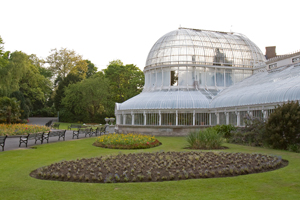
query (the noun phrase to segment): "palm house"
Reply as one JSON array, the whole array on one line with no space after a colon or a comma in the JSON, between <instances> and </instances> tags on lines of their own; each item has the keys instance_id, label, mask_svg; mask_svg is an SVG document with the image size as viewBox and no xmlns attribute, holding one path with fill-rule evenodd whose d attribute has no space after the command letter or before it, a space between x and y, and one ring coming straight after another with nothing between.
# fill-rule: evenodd
<instances>
[{"instance_id":1,"label":"palm house","mask_svg":"<svg viewBox=\"0 0 300 200\"><path fill-rule=\"evenodd\" d=\"M145 85L142 93L122 103L116 103L115 110L117 129L122 132L135 132L158 135L185 135L191 130L218 124L232 124L236 126L243 126L245 116L251 116L265 119L275 106L289 100L300 100L300 67L297 66L297 62L285 65L276 63L276 59L267 60L259 48L246 36L238 33L213 31L184 28L180 28L166 34L157 40L149 52L144 70L145 78ZM290 60L297 57L291 55L283 58Z\"/></svg>"}]
</instances>

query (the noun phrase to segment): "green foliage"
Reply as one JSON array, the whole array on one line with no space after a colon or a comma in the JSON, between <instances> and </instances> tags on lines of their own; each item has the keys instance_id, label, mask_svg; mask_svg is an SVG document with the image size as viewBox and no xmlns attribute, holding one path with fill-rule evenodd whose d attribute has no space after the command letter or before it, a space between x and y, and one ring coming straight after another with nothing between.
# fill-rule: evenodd
<instances>
[{"instance_id":1,"label":"green foliage","mask_svg":"<svg viewBox=\"0 0 300 200\"><path fill-rule=\"evenodd\" d=\"M95 122L99 122L100 119L104 120L104 117L108 115L106 110L109 96L109 83L107 79L100 75L100 76L93 77L84 80L75 84L72 84L67 87L64 94L65 96L62 100L62 104L65 109L63 113L61 113L61 118L64 122L67 117L71 117L74 121ZM76 119L73 118L76 117Z\"/></svg>"},{"instance_id":2,"label":"green foliage","mask_svg":"<svg viewBox=\"0 0 300 200\"><path fill-rule=\"evenodd\" d=\"M204 130L192 131L187 135L186 139L189 144L189 147L195 149L216 149L220 148L223 142L223 139L221 134L217 134L219 133L214 129L212 128L208 128Z\"/></svg>"},{"instance_id":3,"label":"green foliage","mask_svg":"<svg viewBox=\"0 0 300 200\"><path fill-rule=\"evenodd\" d=\"M25 53L18 51L12 52L14 53L6 52L2 57L2 65L0 68L0 77L1 75L0 84L0 96L8 96L13 92L19 90L19 83L20 81L23 77L28 69L28 67L30 64L28 57Z\"/></svg>"},{"instance_id":4,"label":"green foliage","mask_svg":"<svg viewBox=\"0 0 300 200\"><path fill-rule=\"evenodd\" d=\"M46 106L46 107L32 111L31 116L40 117L55 117L57 113L55 107L53 106L50 107Z\"/></svg>"},{"instance_id":5,"label":"green foliage","mask_svg":"<svg viewBox=\"0 0 300 200\"><path fill-rule=\"evenodd\" d=\"M115 60L110 62L110 63L106 69L104 69L105 77L109 79L111 91L112 93L112 99L114 102L118 102L120 103L138 94L142 91L144 84L144 74L139 68L132 64L126 65L124 66L122 62L119 60Z\"/></svg>"},{"instance_id":6,"label":"green foliage","mask_svg":"<svg viewBox=\"0 0 300 200\"><path fill-rule=\"evenodd\" d=\"M0 122L2 123L6 123L10 124L11 123L15 123L20 122L21 110L20 109L20 102L19 102L14 98L4 97L0 97Z\"/></svg>"},{"instance_id":7,"label":"green foliage","mask_svg":"<svg viewBox=\"0 0 300 200\"><path fill-rule=\"evenodd\" d=\"M59 82L54 99L54 103L56 110L60 111L63 107L61 104L62 100L65 96L65 94L64 92L67 87L72 84L74 84L81 81L82 79L83 78L73 73L69 73L66 78Z\"/></svg>"},{"instance_id":8,"label":"green foliage","mask_svg":"<svg viewBox=\"0 0 300 200\"><path fill-rule=\"evenodd\" d=\"M269 117L268 121L266 125L266 133L264 139L271 147L281 149L286 149L290 146L300 145L300 109L299 102L295 102L291 102L285 103L282 105L278 105L274 111Z\"/></svg>"},{"instance_id":9,"label":"green foliage","mask_svg":"<svg viewBox=\"0 0 300 200\"><path fill-rule=\"evenodd\" d=\"M28 119L30 112L31 103L29 99L25 99L25 98L22 92L20 91L16 91L12 93L10 97L12 98L13 97L17 99L19 102L20 100L20 108L22 112L21 116L19 117L22 119Z\"/></svg>"},{"instance_id":10,"label":"green foliage","mask_svg":"<svg viewBox=\"0 0 300 200\"><path fill-rule=\"evenodd\" d=\"M223 137L228 139L229 138L231 137L232 133L232 132L236 130L236 127L230 124L228 125L223 124L225 125L217 125L212 128L214 129L218 132L216 133L223 135Z\"/></svg>"},{"instance_id":11,"label":"green foliage","mask_svg":"<svg viewBox=\"0 0 300 200\"><path fill-rule=\"evenodd\" d=\"M265 143L263 139L263 135L264 135L266 131L265 126L265 122L262 121L256 118L247 118L249 119L245 119L245 127L241 127L236 129L236 130L229 139L228 141L231 143L241 144L253 146L263 146Z\"/></svg>"},{"instance_id":12,"label":"green foliage","mask_svg":"<svg viewBox=\"0 0 300 200\"><path fill-rule=\"evenodd\" d=\"M95 65L89 60L85 60L85 61L87 64L88 69L86 74L86 78L89 78L93 76L97 71L97 67L95 67Z\"/></svg>"},{"instance_id":13,"label":"green foliage","mask_svg":"<svg viewBox=\"0 0 300 200\"><path fill-rule=\"evenodd\" d=\"M65 48L61 48L60 50L54 49L51 50L51 54L47 57L46 61L50 66L50 70L52 71L54 75L61 77L63 79L72 71L74 71L74 73L79 72L83 79L86 76L87 68L88 63L83 60L82 61L82 56L77 54L74 50L69 50Z\"/></svg>"}]
</instances>

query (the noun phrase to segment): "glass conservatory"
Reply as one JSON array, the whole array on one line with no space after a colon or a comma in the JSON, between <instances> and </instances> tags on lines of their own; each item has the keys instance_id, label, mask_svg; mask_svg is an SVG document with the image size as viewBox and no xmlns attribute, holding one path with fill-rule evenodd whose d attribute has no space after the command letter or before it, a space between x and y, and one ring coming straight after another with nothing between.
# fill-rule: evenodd
<instances>
[{"instance_id":1,"label":"glass conservatory","mask_svg":"<svg viewBox=\"0 0 300 200\"><path fill-rule=\"evenodd\" d=\"M251 116L262 118L267 117L277 103L290 99L295 88L280 97L274 97L278 93L282 92L286 89L283 85L289 87L282 82L284 77L290 79L287 71L285 76L280 72L269 73L266 69L266 59L260 50L252 41L242 34L229 32L222 32L184 28L180 28L164 35L154 44L148 55L144 69L145 79L145 85L142 93L122 103L116 103L115 114L117 119L116 123L119 130L123 132L136 132L166 135L183 135L189 130L219 124L232 124L238 126L244 126L244 117Z\"/></svg>"}]
</instances>

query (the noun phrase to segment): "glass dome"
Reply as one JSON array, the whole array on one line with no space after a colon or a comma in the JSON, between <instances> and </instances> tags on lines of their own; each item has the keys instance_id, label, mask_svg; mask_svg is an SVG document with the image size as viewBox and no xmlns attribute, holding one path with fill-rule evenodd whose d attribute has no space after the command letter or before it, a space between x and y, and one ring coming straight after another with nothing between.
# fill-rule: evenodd
<instances>
[{"instance_id":1,"label":"glass dome","mask_svg":"<svg viewBox=\"0 0 300 200\"><path fill-rule=\"evenodd\" d=\"M153 46L148 55L145 69L158 66L183 65L190 65L195 66L199 65L203 66L219 66L245 68L254 68L263 65L266 61L265 57L257 46L245 36L239 33L211 31L194 29L180 28L177 30L171 31L160 38Z\"/></svg>"}]
</instances>

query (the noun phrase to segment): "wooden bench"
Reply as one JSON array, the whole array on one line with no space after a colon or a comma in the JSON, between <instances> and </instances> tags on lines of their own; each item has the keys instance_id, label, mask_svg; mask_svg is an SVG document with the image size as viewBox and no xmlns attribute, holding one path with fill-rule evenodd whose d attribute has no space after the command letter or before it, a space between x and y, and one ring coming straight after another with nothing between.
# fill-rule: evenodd
<instances>
[{"instance_id":1,"label":"wooden bench","mask_svg":"<svg viewBox=\"0 0 300 200\"><path fill-rule=\"evenodd\" d=\"M38 140L42 142L40 143L43 144L43 137L44 133L42 131L41 133L37 133L29 134L25 136L20 136L19 147L20 147L23 142L26 146L27 148L28 141L31 140L35 140L35 145Z\"/></svg>"},{"instance_id":2,"label":"wooden bench","mask_svg":"<svg viewBox=\"0 0 300 200\"><path fill-rule=\"evenodd\" d=\"M49 138L52 137L56 137L57 135L59 141L61 137L62 138L64 139L62 140L65 140L65 136L66 130L55 130L51 131L47 132L49 133L44 133L43 136L43 140L47 140L47 144L49 142Z\"/></svg>"},{"instance_id":3,"label":"wooden bench","mask_svg":"<svg viewBox=\"0 0 300 200\"><path fill-rule=\"evenodd\" d=\"M68 129L71 130L75 128L78 130L78 129L83 128L82 125L74 125L72 124L68 126Z\"/></svg>"},{"instance_id":4,"label":"wooden bench","mask_svg":"<svg viewBox=\"0 0 300 200\"><path fill-rule=\"evenodd\" d=\"M4 151L5 142L7 137L7 135L5 136L0 136L0 146L2 147L2 151Z\"/></svg>"},{"instance_id":5,"label":"wooden bench","mask_svg":"<svg viewBox=\"0 0 300 200\"><path fill-rule=\"evenodd\" d=\"M74 130L73 133L73 137L72 137L74 140L74 137L78 137L76 138L79 139L79 135L82 134L84 134L86 138L87 135L91 136L91 128L81 128L77 130Z\"/></svg>"}]
</instances>

